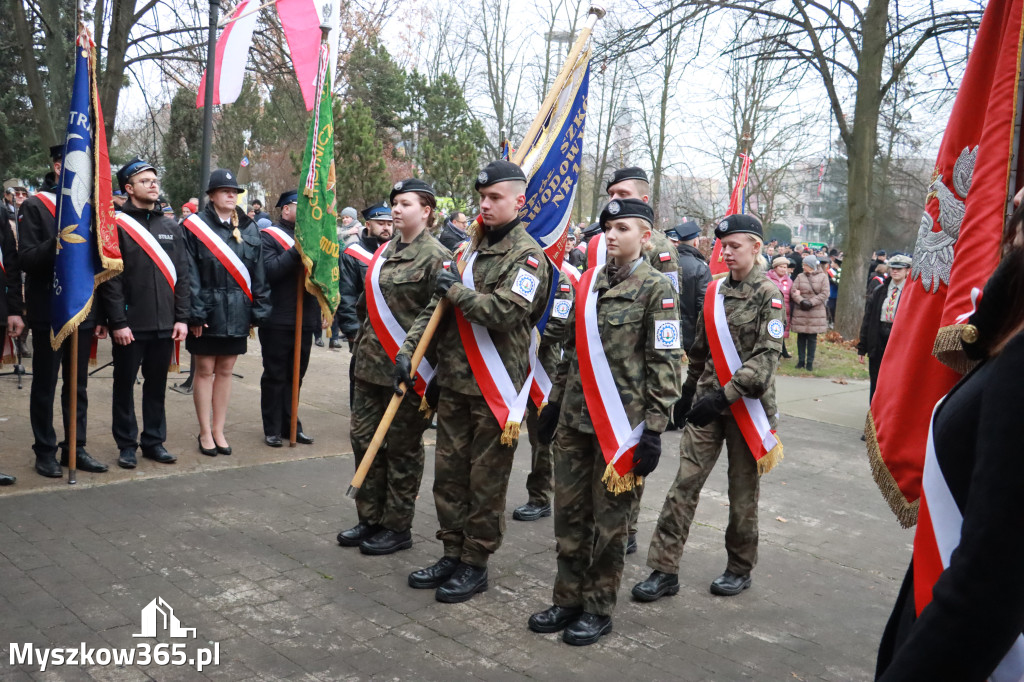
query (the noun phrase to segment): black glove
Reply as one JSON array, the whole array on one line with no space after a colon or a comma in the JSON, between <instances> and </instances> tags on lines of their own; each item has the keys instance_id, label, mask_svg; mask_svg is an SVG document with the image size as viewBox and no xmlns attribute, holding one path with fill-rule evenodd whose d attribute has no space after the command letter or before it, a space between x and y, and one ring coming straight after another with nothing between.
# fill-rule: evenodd
<instances>
[{"instance_id":1,"label":"black glove","mask_svg":"<svg viewBox=\"0 0 1024 682\"><path fill-rule=\"evenodd\" d=\"M661 434L645 428L633 455L634 466L632 472L637 476L645 477L654 471L659 462L661 453Z\"/></svg>"},{"instance_id":2,"label":"black glove","mask_svg":"<svg viewBox=\"0 0 1024 682\"><path fill-rule=\"evenodd\" d=\"M402 354L397 354L395 361L395 366L393 372L393 389L396 395L402 396L404 394L403 383L407 388L413 389L415 383L414 379L411 375L411 361L409 357Z\"/></svg>"},{"instance_id":3,"label":"black glove","mask_svg":"<svg viewBox=\"0 0 1024 682\"><path fill-rule=\"evenodd\" d=\"M541 444L547 445L551 443L553 439L559 418L561 407L560 402L548 402L541 411L538 417L538 432L537 436L538 440Z\"/></svg>"},{"instance_id":4,"label":"black glove","mask_svg":"<svg viewBox=\"0 0 1024 682\"><path fill-rule=\"evenodd\" d=\"M437 406L439 402L440 392L440 387L435 378L432 378L425 388L424 394L424 398L429 408L436 412Z\"/></svg>"},{"instance_id":5,"label":"black glove","mask_svg":"<svg viewBox=\"0 0 1024 682\"><path fill-rule=\"evenodd\" d=\"M673 409L673 421L677 429L682 428L686 420L686 415L690 410L692 406L694 395L694 389L690 388L689 389L684 386L680 397Z\"/></svg>"},{"instance_id":6,"label":"black glove","mask_svg":"<svg viewBox=\"0 0 1024 682\"><path fill-rule=\"evenodd\" d=\"M710 423L726 409L731 405L725 395L724 389L720 389L714 393L706 395L699 400L686 415L686 420L699 427L703 427Z\"/></svg>"},{"instance_id":7,"label":"black glove","mask_svg":"<svg viewBox=\"0 0 1024 682\"><path fill-rule=\"evenodd\" d=\"M813 308L813 304L810 300L804 299L799 302L800 309L805 310L810 310Z\"/></svg>"},{"instance_id":8,"label":"black glove","mask_svg":"<svg viewBox=\"0 0 1024 682\"><path fill-rule=\"evenodd\" d=\"M435 293L441 297L445 297L452 285L462 281L457 273L447 269L443 269L438 272L435 283Z\"/></svg>"}]
</instances>

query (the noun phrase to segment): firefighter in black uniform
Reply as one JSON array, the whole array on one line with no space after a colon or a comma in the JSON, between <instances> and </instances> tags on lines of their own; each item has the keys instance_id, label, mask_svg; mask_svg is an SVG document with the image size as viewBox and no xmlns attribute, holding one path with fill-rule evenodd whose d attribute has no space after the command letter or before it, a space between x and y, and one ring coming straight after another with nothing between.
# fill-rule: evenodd
<instances>
[{"instance_id":1,"label":"firefighter in black uniform","mask_svg":"<svg viewBox=\"0 0 1024 682\"><path fill-rule=\"evenodd\" d=\"M33 354L33 379L30 392L30 420L34 438L35 470L42 476L56 478L63 477L62 465L67 466L69 456L66 441L58 444L53 424L53 403L59 368L62 378L61 401L65 435L69 431L70 401L70 337L55 352L51 346L51 299L53 286L57 235L55 213L59 176L63 159L63 145L55 145L49 149L54 169L52 179L49 173L40 192L22 202L18 213L19 267L26 274L25 291L26 323L32 332ZM87 394L90 340L94 334L100 338L106 338L106 327L96 325L95 310L78 326L76 463L78 470L96 473L106 472L108 467L94 459L85 451L88 401ZM61 451L60 463L55 457L58 447Z\"/></svg>"},{"instance_id":2,"label":"firefighter in black uniform","mask_svg":"<svg viewBox=\"0 0 1024 682\"><path fill-rule=\"evenodd\" d=\"M300 272L304 278L305 269L294 242L298 193L294 190L282 193L276 205L280 212L280 219L272 227L261 229L262 253L267 280L270 286L271 313L269 319L259 329L263 363L263 374L261 378L261 405L265 444L271 447L282 447L285 438L290 435L296 305ZM318 299L307 291L303 297L299 376L300 386L308 366L314 332L321 326L321 314ZM296 442L311 445L315 440L305 433L299 420L297 427Z\"/></svg>"}]
</instances>

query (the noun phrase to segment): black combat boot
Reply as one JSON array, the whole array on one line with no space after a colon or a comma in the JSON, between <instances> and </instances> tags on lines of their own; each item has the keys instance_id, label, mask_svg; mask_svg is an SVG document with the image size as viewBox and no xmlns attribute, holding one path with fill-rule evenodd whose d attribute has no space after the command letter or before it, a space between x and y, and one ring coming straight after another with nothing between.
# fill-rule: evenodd
<instances>
[{"instance_id":1,"label":"black combat boot","mask_svg":"<svg viewBox=\"0 0 1024 682\"><path fill-rule=\"evenodd\" d=\"M398 551L411 548L412 542L410 530L398 532L384 528L373 536L364 540L359 546L360 552L367 555L385 555L394 553Z\"/></svg>"},{"instance_id":2,"label":"black combat boot","mask_svg":"<svg viewBox=\"0 0 1024 682\"><path fill-rule=\"evenodd\" d=\"M673 596L679 592L678 576L654 570L647 579L635 585L632 590L632 594L635 600L642 602L652 602L664 596Z\"/></svg>"},{"instance_id":3,"label":"black combat boot","mask_svg":"<svg viewBox=\"0 0 1024 682\"><path fill-rule=\"evenodd\" d=\"M437 588L435 595L436 600L445 603L459 603L467 601L478 592L485 592L488 588L488 572L486 567L477 567L461 562L456 570L446 583Z\"/></svg>"},{"instance_id":4,"label":"black combat boot","mask_svg":"<svg viewBox=\"0 0 1024 682\"><path fill-rule=\"evenodd\" d=\"M356 526L338 533L337 538L339 545L346 547L357 547L365 540L376 534L382 530L381 526L369 524L361 520Z\"/></svg>"},{"instance_id":5,"label":"black combat boot","mask_svg":"<svg viewBox=\"0 0 1024 682\"><path fill-rule=\"evenodd\" d=\"M453 574L460 564L459 559L445 556L431 566L415 571L408 576L408 584L414 589L435 589L444 584Z\"/></svg>"},{"instance_id":6,"label":"black combat boot","mask_svg":"<svg viewBox=\"0 0 1024 682\"><path fill-rule=\"evenodd\" d=\"M529 630L540 633L552 633L562 630L579 618L582 612L582 607L565 607L554 605L547 609L533 614L528 621Z\"/></svg>"},{"instance_id":7,"label":"black combat boot","mask_svg":"<svg viewBox=\"0 0 1024 682\"><path fill-rule=\"evenodd\" d=\"M551 516L552 511L550 503L543 504L539 504L532 502L529 502L516 508L513 513L513 519L521 521L534 521L544 517Z\"/></svg>"},{"instance_id":8,"label":"black combat boot","mask_svg":"<svg viewBox=\"0 0 1024 682\"><path fill-rule=\"evenodd\" d=\"M734 596L749 588L752 582L750 575L737 575L726 569L724 573L713 581L710 586L710 592L715 595L722 596Z\"/></svg>"},{"instance_id":9,"label":"black combat boot","mask_svg":"<svg viewBox=\"0 0 1024 682\"><path fill-rule=\"evenodd\" d=\"M576 646L583 646L595 643L603 636L612 631L612 621L610 616L601 616L584 611L579 618L571 624L567 626L563 633L563 641L568 644Z\"/></svg>"}]
</instances>

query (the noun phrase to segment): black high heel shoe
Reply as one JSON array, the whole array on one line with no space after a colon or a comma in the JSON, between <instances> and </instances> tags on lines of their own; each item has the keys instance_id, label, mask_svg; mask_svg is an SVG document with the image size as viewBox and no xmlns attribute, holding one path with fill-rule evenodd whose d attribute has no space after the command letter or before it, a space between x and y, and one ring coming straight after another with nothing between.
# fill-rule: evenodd
<instances>
[{"instance_id":1,"label":"black high heel shoe","mask_svg":"<svg viewBox=\"0 0 1024 682\"><path fill-rule=\"evenodd\" d=\"M201 436L197 435L197 439L199 450L203 455L211 456L215 456L219 453L219 448L208 449L203 446L201 440Z\"/></svg>"},{"instance_id":2,"label":"black high heel shoe","mask_svg":"<svg viewBox=\"0 0 1024 682\"><path fill-rule=\"evenodd\" d=\"M216 441L215 444L215 450L217 454L224 455L232 455L232 449L230 446L226 446L222 447L223 446L216 445Z\"/></svg>"}]
</instances>

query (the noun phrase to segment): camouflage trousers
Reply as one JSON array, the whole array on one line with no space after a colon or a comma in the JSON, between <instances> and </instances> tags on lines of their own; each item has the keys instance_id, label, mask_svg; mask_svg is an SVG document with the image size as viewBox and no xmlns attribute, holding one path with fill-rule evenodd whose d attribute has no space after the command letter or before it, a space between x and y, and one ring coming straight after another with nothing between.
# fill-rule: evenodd
<instances>
[{"instance_id":1,"label":"camouflage trousers","mask_svg":"<svg viewBox=\"0 0 1024 682\"><path fill-rule=\"evenodd\" d=\"M504 516L508 484L513 464L515 447L502 445L500 441L502 430L483 396L470 396L442 387L438 408L438 421L433 492L439 525L437 537L444 544L444 555L478 567L485 567L489 558L501 545L505 528Z\"/></svg>"},{"instance_id":2,"label":"camouflage trousers","mask_svg":"<svg viewBox=\"0 0 1024 682\"><path fill-rule=\"evenodd\" d=\"M638 517L640 509L642 496L644 491L644 483L641 483L634 488L635 495L633 504L631 506L628 528L629 535L634 536L637 532Z\"/></svg>"},{"instance_id":3,"label":"camouflage trousers","mask_svg":"<svg viewBox=\"0 0 1024 682\"><path fill-rule=\"evenodd\" d=\"M423 433L430 423L419 410L420 396L410 392L402 402L387 434L384 444L378 452L356 497L356 506L359 520L374 525L381 525L398 533L411 527L424 467ZM354 383L353 404L357 407L352 410L350 438L357 465L366 451L394 393L391 387L380 386L356 379Z\"/></svg>"},{"instance_id":4,"label":"camouflage trousers","mask_svg":"<svg viewBox=\"0 0 1024 682\"><path fill-rule=\"evenodd\" d=\"M555 468L554 530L558 542L557 573L553 591L553 604L566 607L581 607L587 612L604 616L613 614L624 566L628 521L631 507L636 497L633 491L614 495L601 480L607 466L595 435L583 433L570 427L559 426L552 448Z\"/></svg>"},{"instance_id":5,"label":"camouflage trousers","mask_svg":"<svg viewBox=\"0 0 1024 682\"><path fill-rule=\"evenodd\" d=\"M531 450L531 471L527 478L526 487L528 494L528 502L537 506L544 506L550 503L552 488L553 464L551 450L551 445L541 444L537 438L537 425L538 417L537 410L531 402L527 408L526 423Z\"/></svg>"},{"instance_id":6,"label":"camouflage trousers","mask_svg":"<svg viewBox=\"0 0 1024 682\"><path fill-rule=\"evenodd\" d=\"M725 536L725 544L728 557L727 570L739 575L749 574L757 561L759 477L756 463L732 415L719 417L703 428L686 423L681 439L679 471L668 493L650 545L647 562L649 568L676 575L702 487L718 459L724 441L728 458L728 482L729 518Z\"/></svg>"}]
</instances>

